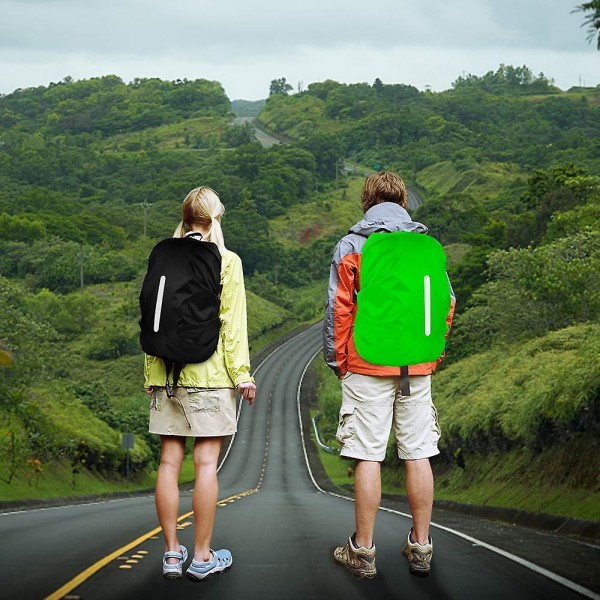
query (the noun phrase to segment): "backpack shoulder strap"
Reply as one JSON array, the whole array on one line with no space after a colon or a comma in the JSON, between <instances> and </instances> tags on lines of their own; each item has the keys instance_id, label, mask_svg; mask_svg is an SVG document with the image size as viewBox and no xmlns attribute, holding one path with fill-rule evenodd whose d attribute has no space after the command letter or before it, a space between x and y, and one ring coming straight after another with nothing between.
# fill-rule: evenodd
<instances>
[{"instance_id":1,"label":"backpack shoulder strap","mask_svg":"<svg viewBox=\"0 0 600 600\"><path fill-rule=\"evenodd\" d=\"M410 383L409 379L408 366L402 366L400 369L400 387L402 396L406 397L410 396Z\"/></svg>"},{"instance_id":2,"label":"backpack shoulder strap","mask_svg":"<svg viewBox=\"0 0 600 600\"><path fill-rule=\"evenodd\" d=\"M178 384L179 378L183 369L185 365L184 363L176 363L167 359L162 359L165 365L166 377L165 387L167 395L170 399L174 394L174 388L176 388ZM172 371L172 384L169 383L169 376Z\"/></svg>"}]
</instances>

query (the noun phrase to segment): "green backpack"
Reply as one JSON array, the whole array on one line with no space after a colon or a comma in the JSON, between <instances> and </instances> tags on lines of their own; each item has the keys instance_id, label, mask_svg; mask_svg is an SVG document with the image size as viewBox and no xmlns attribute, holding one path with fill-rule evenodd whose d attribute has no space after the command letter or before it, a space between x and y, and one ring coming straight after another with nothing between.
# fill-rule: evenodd
<instances>
[{"instance_id":1,"label":"green backpack","mask_svg":"<svg viewBox=\"0 0 600 600\"><path fill-rule=\"evenodd\" d=\"M371 364L405 367L403 374L407 375L409 365L436 361L444 352L447 330L446 318L451 304L450 287L446 272L446 257L442 246L433 238L427 235L411 232L371 233L363 248L360 270L360 290L357 296L357 310L354 329L354 338L357 351L362 358Z\"/></svg>"}]
</instances>

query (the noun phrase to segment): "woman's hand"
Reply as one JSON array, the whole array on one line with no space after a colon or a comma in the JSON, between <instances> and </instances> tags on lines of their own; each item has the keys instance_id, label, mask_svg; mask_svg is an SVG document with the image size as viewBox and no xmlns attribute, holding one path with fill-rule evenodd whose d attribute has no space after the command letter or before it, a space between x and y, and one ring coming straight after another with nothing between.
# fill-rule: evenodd
<instances>
[{"instance_id":1,"label":"woman's hand","mask_svg":"<svg viewBox=\"0 0 600 600\"><path fill-rule=\"evenodd\" d=\"M256 394L256 385L251 382L244 382L239 384L238 384L237 388L242 398L248 401L249 405L252 405L254 402Z\"/></svg>"}]
</instances>

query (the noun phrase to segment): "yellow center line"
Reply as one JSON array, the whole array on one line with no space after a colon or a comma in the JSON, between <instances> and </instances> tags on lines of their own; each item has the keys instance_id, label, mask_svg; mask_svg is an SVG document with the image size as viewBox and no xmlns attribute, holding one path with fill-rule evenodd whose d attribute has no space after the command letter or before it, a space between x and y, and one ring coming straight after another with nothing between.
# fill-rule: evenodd
<instances>
[{"instance_id":1,"label":"yellow center line","mask_svg":"<svg viewBox=\"0 0 600 600\"><path fill-rule=\"evenodd\" d=\"M54 592L47 596L45 600L60 600L67 594L79 586L109 563L121 556L150 538L161 532L161 526L152 530L106 556L90 566ZM258 487L228 497L218 501L217 505L223 506L224 503L250 495L258 491ZM178 517L177 521L179 522L193 515L193 511L190 511Z\"/></svg>"}]
</instances>

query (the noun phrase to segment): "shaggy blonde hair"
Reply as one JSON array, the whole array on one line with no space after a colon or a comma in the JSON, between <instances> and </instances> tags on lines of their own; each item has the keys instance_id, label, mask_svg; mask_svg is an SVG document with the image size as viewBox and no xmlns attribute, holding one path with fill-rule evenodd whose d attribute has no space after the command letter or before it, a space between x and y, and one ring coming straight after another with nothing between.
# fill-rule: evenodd
<instances>
[{"instance_id":1,"label":"shaggy blonde hair","mask_svg":"<svg viewBox=\"0 0 600 600\"><path fill-rule=\"evenodd\" d=\"M196 226L209 230L203 240L215 243L222 254L226 250L220 222L225 209L219 198L218 194L211 188L206 186L202 186L191 190L183 201L182 210L182 220L175 231L173 237L183 237Z\"/></svg>"},{"instance_id":2,"label":"shaggy blonde hair","mask_svg":"<svg viewBox=\"0 0 600 600\"><path fill-rule=\"evenodd\" d=\"M363 211L365 212L373 206L383 202L392 202L398 204L406 209L408 197L406 187L402 179L396 174L392 172L382 171L370 175L366 180L363 189L361 198Z\"/></svg>"}]
</instances>

